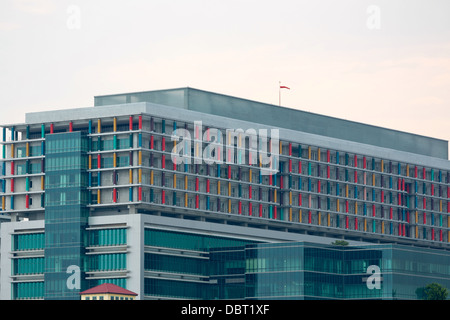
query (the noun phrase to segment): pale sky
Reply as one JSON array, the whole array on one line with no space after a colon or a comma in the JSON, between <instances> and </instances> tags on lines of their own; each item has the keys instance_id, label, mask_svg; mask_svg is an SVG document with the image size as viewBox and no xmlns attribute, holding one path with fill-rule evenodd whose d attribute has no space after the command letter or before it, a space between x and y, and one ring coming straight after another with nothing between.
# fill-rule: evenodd
<instances>
[{"instance_id":1,"label":"pale sky","mask_svg":"<svg viewBox=\"0 0 450 320\"><path fill-rule=\"evenodd\" d=\"M201 0L0 0L0 92L1 124L24 122L26 112L93 106L95 95L175 88L186 86L278 105L279 81L292 89L282 91L282 106L303 110L443 139L450 141L450 0L308 0Z\"/></svg>"}]
</instances>

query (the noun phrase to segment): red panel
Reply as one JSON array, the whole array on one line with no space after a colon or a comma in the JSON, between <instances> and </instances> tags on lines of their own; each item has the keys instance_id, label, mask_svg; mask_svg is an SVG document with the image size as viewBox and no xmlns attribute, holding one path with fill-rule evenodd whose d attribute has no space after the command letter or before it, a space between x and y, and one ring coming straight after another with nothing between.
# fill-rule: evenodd
<instances>
[{"instance_id":1,"label":"red panel","mask_svg":"<svg viewBox=\"0 0 450 320\"><path fill-rule=\"evenodd\" d=\"M129 119L129 130L132 131L133 129L133 116L130 116Z\"/></svg>"},{"instance_id":2,"label":"red panel","mask_svg":"<svg viewBox=\"0 0 450 320\"><path fill-rule=\"evenodd\" d=\"M142 129L142 116L139 116L139 129Z\"/></svg>"},{"instance_id":3,"label":"red panel","mask_svg":"<svg viewBox=\"0 0 450 320\"><path fill-rule=\"evenodd\" d=\"M138 190L138 200L141 201L142 201L142 187L139 187Z\"/></svg>"}]
</instances>

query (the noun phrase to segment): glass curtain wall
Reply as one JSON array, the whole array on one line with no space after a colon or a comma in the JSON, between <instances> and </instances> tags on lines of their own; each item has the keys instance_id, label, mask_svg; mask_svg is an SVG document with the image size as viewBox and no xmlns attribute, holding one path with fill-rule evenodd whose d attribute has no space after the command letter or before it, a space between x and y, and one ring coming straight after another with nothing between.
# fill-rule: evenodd
<instances>
[{"instance_id":1,"label":"glass curtain wall","mask_svg":"<svg viewBox=\"0 0 450 320\"><path fill-rule=\"evenodd\" d=\"M45 280L45 299L52 300L80 300L79 292L87 289L84 274L86 267L85 247L87 243L87 233L86 229L88 221L88 193L87 189L88 179L87 173L88 161L87 153L88 149L88 139L82 132L72 132L68 133L53 134L46 136L45 193Z\"/></svg>"}]
</instances>

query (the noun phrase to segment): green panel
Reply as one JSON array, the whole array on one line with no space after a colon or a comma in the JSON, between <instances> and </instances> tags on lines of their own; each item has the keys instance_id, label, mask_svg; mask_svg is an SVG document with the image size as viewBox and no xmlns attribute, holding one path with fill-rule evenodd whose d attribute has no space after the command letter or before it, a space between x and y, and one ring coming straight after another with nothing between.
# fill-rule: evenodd
<instances>
[{"instance_id":1,"label":"green panel","mask_svg":"<svg viewBox=\"0 0 450 320\"><path fill-rule=\"evenodd\" d=\"M87 206L89 200L87 187L88 183L88 175L87 171L88 163L88 137L80 132L52 134L46 136L45 187L45 278L45 299L63 300L80 300L79 292L87 289L87 281L83 278L87 267L87 259L85 255L85 249L88 239L86 229L88 222L89 211ZM67 281L69 275L67 271L69 266L76 266L81 270L81 288L68 288Z\"/></svg>"}]
</instances>

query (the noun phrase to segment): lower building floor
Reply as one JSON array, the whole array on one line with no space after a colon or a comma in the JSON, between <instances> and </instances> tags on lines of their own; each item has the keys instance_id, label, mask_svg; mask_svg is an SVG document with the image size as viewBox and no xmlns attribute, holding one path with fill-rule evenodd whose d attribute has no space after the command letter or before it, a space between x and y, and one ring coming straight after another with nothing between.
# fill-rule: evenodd
<instances>
[{"instance_id":1,"label":"lower building floor","mask_svg":"<svg viewBox=\"0 0 450 320\"><path fill-rule=\"evenodd\" d=\"M83 245L76 260L70 260L65 253L60 260L54 250L50 261L46 250L45 220L6 222L1 225L1 300L33 299L47 299L51 291L51 297L78 299L78 293L103 283L113 283L138 294L137 299L145 300L160 299L296 299L422 299L425 286L434 282L450 289L450 251L444 248L434 249L395 244L373 244L351 241L346 245L337 245L334 239L324 237L228 224L137 213L98 216L90 217L82 241ZM49 272L59 272L57 276L47 277Z\"/></svg>"}]
</instances>

